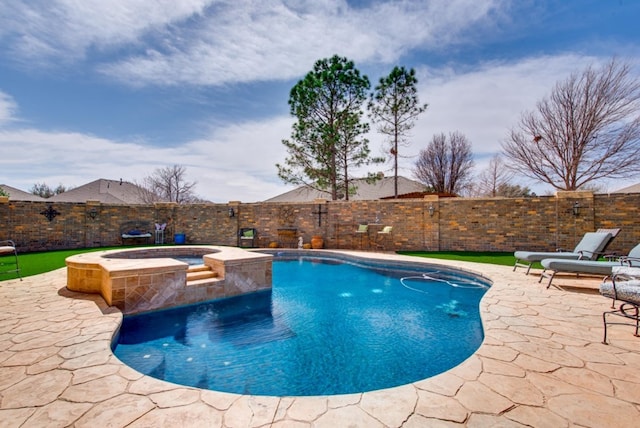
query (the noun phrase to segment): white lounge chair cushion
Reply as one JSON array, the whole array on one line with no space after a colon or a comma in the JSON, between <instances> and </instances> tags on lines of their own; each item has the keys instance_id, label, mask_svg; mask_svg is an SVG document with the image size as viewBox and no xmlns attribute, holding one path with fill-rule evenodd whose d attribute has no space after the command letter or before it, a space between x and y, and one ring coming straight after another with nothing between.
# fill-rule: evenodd
<instances>
[{"instance_id":1,"label":"white lounge chair cushion","mask_svg":"<svg viewBox=\"0 0 640 428\"><path fill-rule=\"evenodd\" d=\"M148 238L152 237L151 233L123 233L121 237L126 239L129 238Z\"/></svg>"},{"instance_id":2,"label":"white lounge chair cushion","mask_svg":"<svg viewBox=\"0 0 640 428\"><path fill-rule=\"evenodd\" d=\"M11 246L0 246L0 254L7 254L11 253L11 254L15 252L15 248Z\"/></svg>"}]
</instances>

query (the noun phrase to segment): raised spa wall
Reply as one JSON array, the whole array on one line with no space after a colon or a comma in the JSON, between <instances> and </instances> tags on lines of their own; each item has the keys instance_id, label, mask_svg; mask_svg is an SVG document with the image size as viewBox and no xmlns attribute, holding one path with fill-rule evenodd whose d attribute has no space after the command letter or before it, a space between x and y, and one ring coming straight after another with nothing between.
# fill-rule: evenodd
<instances>
[{"instance_id":1,"label":"raised spa wall","mask_svg":"<svg viewBox=\"0 0 640 428\"><path fill-rule=\"evenodd\" d=\"M167 246L93 252L71 256L66 259L67 271L67 289L78 292L100 294L109 305L117 307L125 314L131 314L190 304L254 292L272 287L272 256L232 247L204 246ZM211 278L191 281L186 280L189 264L170 257L200 256L213 274Z\"/></svg>"}]
</instances>

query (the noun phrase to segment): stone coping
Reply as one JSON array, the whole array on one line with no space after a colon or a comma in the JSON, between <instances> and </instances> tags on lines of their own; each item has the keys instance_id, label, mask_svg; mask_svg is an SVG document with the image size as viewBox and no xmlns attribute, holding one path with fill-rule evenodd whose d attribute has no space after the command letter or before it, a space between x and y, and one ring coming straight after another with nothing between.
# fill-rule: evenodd
<instances>
[{"instance_id":1,"label":"stone coping","mask_svg":"<svg viewBox=\"0 0 640 428\"><path fill-rule=\"evenodd\" d=\"M239 263L251 260L267 259L272 256L255 252L251 252L235 247L213 246L181 246L144 247L98 251L78 254L68 257L65 261L68 269L101 269L107 272L112 276L120 276L134 272L145 273L151 271L169 272L179 270L186 271L188 267L187 263L171 258L178 256L202 256L204 265L209 260L218 260L227 263ZM72 291L95 292L100 293L100 284L93 284L93 291L78 288L72 280L67 285Z\"/></svg>"},{"instance_id":2,"label":"stone coping","mask_svg":"<svg viewBox=\"0 0 640 428\"><path fill-rule=\"evenodd\" d=\"M270 258L271 256L254 252L250 252L236 247L210 246L181 246L144 247L99 251L77 254L66 258L65 262L68 268L77 269L102 269L116 276L119 272L128 273L135 272L187 270L189 264L172 258L178 256L202 256L204 264L207 259L228 262L241 262L249 260L264 259ZM72 291L83 291L76 288L75 284L67 284ZM99 293L100 289L97 284L93 292Z\"/></svg>"},{"instance_id":3,"label":"stone coping","mask_svg":"<svg viewBox=\"0 0 640 428\"><path fill-rule=\"evenodd\" d=\"M100 294L108 304L116 307L128 314L190 304L212 299L236 295L271 287L271 255L251 252L235 247L207 246L180 246L142 247L91 252L71 256L66 259L67 271L67 288L71 291ZM212 274L211 278L195 281L188 281L187 271L190 265L174 258L188 256L202 257L202 262Z\"/></svg>"},{"instance_id":4,"label":"stone coping","mask_svg":"<svg viewBox=\"0 0 640 428\"><path fill-rule=\"evenodd\" d=\"M107 305L100 296L67 291L65 269L27 278L0 282L0 427L26 426L123 427L171 426L198 427L406 427L444 426L565 427L635 427L640 416L640 338L634 337L631 326L611 326L610 345L602 345L602 312L609 309L611 301L598 295L546 288L537 282L539 275L511 272L511 267L424 259L428 263L480 271L494 282L481 301L481 314L486 337L477 352L461 364L440 375L395 388L357 394L313 397L280 397L236 395L181 386L145 376L122 364L111 352L110 343L121 322L123 313ZM555 283L560 286L591 281L583 278L561 277ZM417 260L403 255L367 254L378 259Z\"/></svg>"}]
</instances>

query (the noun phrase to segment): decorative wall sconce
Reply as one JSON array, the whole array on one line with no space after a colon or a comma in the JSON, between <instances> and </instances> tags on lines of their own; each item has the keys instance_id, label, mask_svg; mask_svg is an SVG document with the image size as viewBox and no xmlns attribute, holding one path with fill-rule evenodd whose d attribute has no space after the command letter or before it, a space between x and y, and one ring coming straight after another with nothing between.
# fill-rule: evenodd
<instances>
[{"instance_id":1,"label":"decorative wall sconce","mask_svg":"<svg viewBox=\"0 0 640 428\"><path fill-rule=\"evenodd\" d=\"M233 207L229 207L228 212L229 218L231 218L235 217L235 212Z\"/></svg>"},{"instance_id":2,"label":"decorative wall sconce","mask_svg":"<svg viewBox=\"0 0 640 428\"><path fill-rule=\"evenodd\" d=\"M579 216L580 208L579 202L576 201L573 206L572 208L572 212L575 217Z\"/></svg>"},{"instance_id":3,"label":"decorative wall sconce","mask_svg":"<svg viewBox=\"0 0 640 428\"><path fill-rule=\"evenodd\" d=\"M93 208L89 211L88 212L88 216L93 220L95 220L98 215L98 211L94 208Z\"/></svg>"},{"instance_id":4,"label":"decorative wall sconce","mask_svg":"<svg viewBox=\"0 0 640 428\"><path fill-rule=\"evenodd\" d=\"M435 207L431 204L428 208L429 215L432 216L434 215L435 211Z\"/></svg>"}]
</instances>

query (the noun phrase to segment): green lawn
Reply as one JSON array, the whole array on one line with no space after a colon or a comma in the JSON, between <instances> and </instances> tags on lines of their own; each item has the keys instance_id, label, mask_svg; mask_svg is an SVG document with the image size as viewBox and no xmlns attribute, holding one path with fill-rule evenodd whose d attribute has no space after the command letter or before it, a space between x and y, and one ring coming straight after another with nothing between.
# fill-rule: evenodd
<instances>
[{"instance_id":1,"label":"green lawn","mask_svg":"<svg viewBox=\"0 0 640 428\"><path fill-rule=\"evenodd\" d=\"M40 252L18 254L18 259L22 277L31 276L61 268L65 266L65 259L70 256L80 253L96 251L100 251L124 247L103 247L99 248L80 249ZM13 256L4 256L0 258L0 271L7 269L12 269L14 260ZM15 273L6 274L0 273L0 281L17 278L19 276ZM10 262L11 266L8 265Z\"/></svg>"},{"instance_id":2,"label":"green lawn","mask_svg":"<svg viewBox=\"0 0 640 428\"><path fill-rule=\"evenodd\" d=\"M398 254L420 257L441 259L450 260L456 260L509 266L513 266L515 262L513 252L475 252L453 251L399 251Z\"/></svg>"},{"instance_id":3,"label":"green lawn","mask_svg":"<svg viewBox=\"0 0 640 428\"><path fill-rule=\"evenodd\" d=\"M64 267L66 258L72 255L85 252L106 250L124 247L105 247L97 248L68 250L41 252L19 254L19 262L22 276L24 277L38 274ZM513 253L499 252L470 252L448 251L439 252L417 251L400 251L398 254L420 257L440 259L468 261L491 264L513 266L515 262ZM13 257L0 257L0 271L7 267L4 263L13 262ZM0 274L0 281L10 279L17 278L17 274L13 273L9 274ZM534 267L541 267L534 264Z\"/></svg>"}]
</instances>

